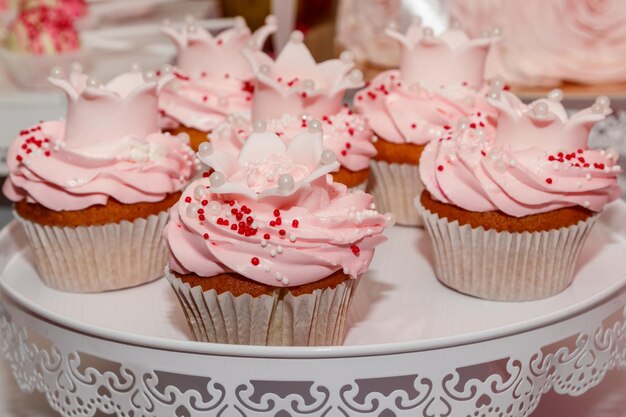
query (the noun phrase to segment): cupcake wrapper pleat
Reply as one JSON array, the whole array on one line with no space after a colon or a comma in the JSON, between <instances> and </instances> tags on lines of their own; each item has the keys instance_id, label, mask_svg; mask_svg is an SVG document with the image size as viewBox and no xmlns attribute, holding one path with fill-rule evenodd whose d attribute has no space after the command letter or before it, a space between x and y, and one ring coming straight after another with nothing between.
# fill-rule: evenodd
<instances>
[{"instance_id":1,"label":"cupcake wrapper pleat","mask_svg":"<svg viewBox=\"0 0 626 417\"><path fill-rule=\"evenodd\" d=\"M29 239L40 277L47 286L63 291L72 292L101 292L132 287L152 281L160 277L167 262L167 251L162 238L162 234L169 217L166 211L144 218L103 225L71 227L45 226L22 218L14 212L16 218L23 227Z\"/></svg>"},{"instance_id":2,"label":"cupcake wrapper pleat","mask_svg":"<svg viewBox=\"0 0 626 417\"><path fill-rule=\"evenodd\" d=\"M485 299L504 301L523 301L541 299L554 295L562 291L572 283L577 262L583 245L598 216L593 216L572 226L547 231L515 233L473 228L469 225L460 226L458 221L451 222L424 208L417 197L415 204L423 216L426 229L431 238L434 251L434 264L436 276L443 284L460 292Z\"/></svg>"},{"instance_id":3,"label":"cupcake wrapper pleat","mask_svg":"<svg viewBox=\"0 0 626 417\"><path fill-rule=\"evenodd\" d=\"M347 280L333 288L318 289L309 294L304 294L297 296L277 290L271 295L264 295L253 297L247 294L236 296L229 292L219 294L214 290L203 291L200 286L192 287L166 269L165 273L186 315L193 337L197 341L230 344L292 346L317 346L338 345L343 342L347 312L353 292L356 288L357 280Z\"/></svg>"},{"instance_id":4,"label":"cupcake wrapper pleat","mask_svg":"<svg viewBox=\"0 0 626 417\"><path fill-rule=\"evenodd\" d=\"M416 196L420 195L424 187L419 174L419 165L391 163L371 160L372 178L370 182L370 191L374 197L378 211L383 213L391 212L396 216L396 224L412 226L423 226L421 216L417 213L413 202Z\"/></svg>"}]
</instances>

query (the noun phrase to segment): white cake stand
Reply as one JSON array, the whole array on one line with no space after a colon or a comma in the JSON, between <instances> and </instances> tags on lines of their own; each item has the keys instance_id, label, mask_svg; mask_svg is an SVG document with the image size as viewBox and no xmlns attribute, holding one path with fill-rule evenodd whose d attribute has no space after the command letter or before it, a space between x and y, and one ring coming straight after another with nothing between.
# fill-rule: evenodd
<instances>
[{"instance_id":1,"label":"white cake stand","mask_svg":"<svg viewBox=\"0 0 626 417\"><path fill-rule=\"evenodd\" d=\"M388 232L389 242L379 248L370 273L363 278L350 315L351 326L343 347L287 348L203 344L190 341L183 314L165 280L129 290L103 294L83 295L60 293L42 285L34 269L25 237L15 223L0 233L0 273L2 350L22 391L43 391L50 405L63 416L93 416L99 412L124 417L157 416L490 416L528 417L546 392L577 396L599 383L609 370L626 366L626 203L618 202L608 207L585 244L574 284L564 292L547 300L524 303L489 302L458 294L437 283L429 263L431 255L428 239L420 229L394 227Z\"/></svg>"}]
</instances>

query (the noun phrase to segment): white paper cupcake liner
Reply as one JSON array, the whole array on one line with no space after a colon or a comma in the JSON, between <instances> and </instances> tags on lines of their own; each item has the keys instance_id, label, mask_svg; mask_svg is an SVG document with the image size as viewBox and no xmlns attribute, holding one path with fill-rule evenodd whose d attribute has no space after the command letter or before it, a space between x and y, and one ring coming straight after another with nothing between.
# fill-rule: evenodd
<instances>
[{"instance_id":1,"label":"white paper cupcake liner","mask_svg":"<svg viewBox=\"0 0 626 417\"><path fill-rule=\"evenodd\" d=\"M434 264L436 276L445 285L463 293L490 300L509 301L524 301L545 298L561 292L572 283L576 266L581 249L598 216L595 215L574 225L554 230L537 232L499 232L482 228L473 228L469 225L460 226L458 221L451 222L424 208L417 197L415 204L423 216L426 229L431 238L435 254Z\"/></svg>"},{"instance_id":2,"label":"white paper cupcake liner","mask_svg":"<svg viewBox=\"0 0 626 417\"><path fill-rule=\"evenodd\" d=\"M23 219L15 212L15 217L22 225L29 239L34 255L36 267L43 282L48 286L62 291L73 292L100 292L132 287L152 281L160 277L167 262L167 251L162 239L162 234L169 217L168 211L144 218L103 225L71 227L45 226Z\"/></svg>"},{"instance_id":3,"label":"white paper cupcake liner","mask_svg":"<svg viewBox=\"0 0 626 417\"><path fill-rule=\"evenodd\" d=\"M396 216L396 224L412 226L424 226L421 217L415 210L414 201L415 197L420 195L424 187L419 174L419 165L391 163L371 160L372 176L370 182L370 191L374 198L376 205L377 211L384 213L391 212Z\"/></svg>"},{"instance_id":4,"label":"white paper cupcake liner","mask_svg":"<svg viewBox=\"0 0 626 417\"><path fill-rule=\"evenodd\" d=\"M231 344L291 346L316 346L339 345L344 341L346 317L352 295L357 285L357 280L347 280L333 288L319 289L311 293L295 296L288 292L277 290L271 295L264 295L253 297L247 294L236 296L229 292L218 294L215 290L203 291L200 286L191 287L166 268L165 274L176 294L188 320L194 339L198 341Z\"/></svg>"}]
</instances>

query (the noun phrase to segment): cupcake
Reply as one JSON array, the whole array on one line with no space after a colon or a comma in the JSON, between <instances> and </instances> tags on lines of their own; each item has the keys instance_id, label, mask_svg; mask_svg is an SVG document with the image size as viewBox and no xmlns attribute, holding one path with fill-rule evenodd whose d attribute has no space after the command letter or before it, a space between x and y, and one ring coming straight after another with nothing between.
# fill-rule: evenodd
<instances>
[{"instance_id":1,"label":"cupcake","mask_svg":"<svg viewBox=\"0 0 626 417\"><path fill-rule=\"evenodd\" d=\"M178 200L181 190L194 172L194 154L187 144L188 138L160 133L158 125L157 91L167 80L154 81L154 74L126 73L103 85L79 72L72 72L66 80L58 70L49 81L67 94L67 120L42 122L21 132L9 148L7 156L9 175L3 186L4 194L14 202L15 217L22 225L30 241L39 275L45 284L56 289L73 292L98 292L134 286L159 278L167 261L167 253L160 237L168 218L167 210Z\"/></svg>"},{"instance_id":2,"label":"cupcake","mask_svg":"<svg viewBox=\"0 0 626 417\"><path fill-rule=\"evenodd\" d=\"M17 53L39 55L48 55L68 53L80 50L80 39L71 17L62 10L45 6L38 6L21 11L16 18L9 26L5 41L5 47L10 51Z\"/></svg>"},{"instance_id":3,"label":"cupcake","mask_svg":"<svg viewBox=\"0 0 626 417\"><path fill-rule=\"evenodd\" d=\"M498 126L494 138L477 137L472 129L465 129L450 140L434 141L426 146L420 161L420 174L426 188L416 202L434 246L436 275L445 285L464 293L491 300L520 301L544 298L562 291L572 282L578 257L587 235L605 205L620 196L616 176L622 171L617 164L618 152L588 149L587 144L590 128L610 113L607 98L601 96L591 108L581 111L570 118L560 102L562 94L559 90L527 106L510 93L492 92L489 103L498 110Z\"/></svg>"},{"instance_id":4,"label":"cupcake","mask_svg":"<svg viewBox=\"0 0 626 417\"><path fill-rule=\"evenodd\" d=\"M276 30L275 18L268 16L266 25L252 34L242 17L236 18L234 28L223 31L215 37L192 21L179 30L167 25L162 29L175 43L178 50L176 69L169 66L164 67L161 72L165 74L173 73L177 79L164 88L159 97L159 108L163 117L162 126L174 134L184 132L190 135L192 148L196 151L200 143L205 142L209 133L230 114L249 115L254 88L252 71L242 54L243 49L262 50L268 36Z\"/></svg>"},{"instance_id":5,"label":"cupcake","mask_svg":"<svg viewBox=\"0 0 626 417\"><path fill-rule=\"evenodd\" d=\"M497 38L493 36L470 40L462 30L453 28L436 37L430 27L422 28L419 18L410 27L405 35L392 30L387 33L401 44L402 56L399 70L386 71L378 75L367 88L356 95L355 104L356 110L365 116L378 139L375 144L378 152L372 164L373 176L371 190L380 209L394 212L399 224L410 225L420 225L420 218L414 210L413 201L423 188L419 175L419 162L421 153L430 141L448 137L451 129L462 119L472 116L487 118L493 112L486 103L485 96L487 90L483 77L485 61L491 45Z\"/></svg>"},{"instance_id":6,"label":"cupcake","mask_svg":"<svg viewBox=\"0 0 626 417\"><path fill-rule=\"evenodd\" d=\"M85 65L89 65L89 61L81 52L81 42L78 30L75 26L73 18L62 10L45 6L40 6L20 11L8 26L2 38L2 48L0 48L0 56L8 72L16 83L25 88L50 88L47 78L52 68L57 67L65 68L76 62L80 62Z\"/></svg>"},{"instance_id":7,"label":"cupcake","mask_svg":"<svg viewBox=\"0 0 626 417\"><path fill-rule=\"evenodd\" d=\"M72 20L85 17L88 13L88 5L85 0L21 0L19 8L22 10L37 9L35 8L45 7L58 10L66 14Z\"/></svg>"},{"instance_id":8,"label":"cupcake","mask_svg":"<svg viewBox=\"0 0 626 417\"><path fill-rule=\"evenodd\" d=\"M346 313L360 276L366 271L373 257L375 246L387 240L381 232L393 220L374 211L371 196L361 191L349 192L344 185L333 182L329 173L339 167L332 151L324 150L320 122L311 120L307 129L295 136L288 145L276 134L266 131L260 121L237 156L213 149L210 143L205 144L197 156L211 168L211 175L192 182L173 210L164 235L171 254L166 274L185 312L194 337L197 341L258 345L335 345L343 342Z\"/></svg>"},{"instance_id":9,"label":"cupcake","mask_svg":"<svg viewBox=\"0 0 626 417\"><path fill-rule=\"evenodd\" d=\"M294 137L296 133L307 126L310 120L316 119L322 121L324 147L334 152L340 165L339 170L332 174L335 181L354 189L365 190L370 172L369 163L377 151L372 143L373 134L364 118L342 104L346 90L363 87L362 74L356 68L351 54L346 52L342 57L317 64L303 41L303 34L297 31L292 34L290 39L275 61L262 52L248 50L243 53L250 61L256 75L255 93L252 100L252 119L232 117L228 123L217 128L210 138L216 149L237 152L252 130L252 121L259 119L265 120L269 130L285 138Z\"/></svg>"}]
</instances>

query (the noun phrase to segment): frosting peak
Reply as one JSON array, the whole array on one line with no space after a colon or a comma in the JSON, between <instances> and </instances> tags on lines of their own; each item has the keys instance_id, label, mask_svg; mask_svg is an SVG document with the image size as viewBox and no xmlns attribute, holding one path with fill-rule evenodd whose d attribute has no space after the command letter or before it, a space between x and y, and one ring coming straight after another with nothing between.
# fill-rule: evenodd
<instances>
[{"instance_id":1,"label":"frosting peak","mask_svg":"<svg viewBox=\"0 0 626 417\"><path fill-rule=\"evenodd\" d=\"M419 18L414 21L405 34L400 33L392 29L387 30L387 35L397 40L401 46L400 78L404 83L420 85L433 89L443 85L467 85L475 90L481 89L483 83L486 58L492 44L499 39L499 31L494 32L485 37L470 39L464 31L454 28L450 29L438 36L434 36L432 28L423 27Z\"/></svg>"},{"instance_id":2,"label":"frosting peak","mask_svg":"<svg viewBox=\"0 0 626 417\"><path fill-rule=\"evenodd\" d=\"M243 50L253 69L256 77L256 86L252 112L253 118L276 118L286 114L307 114L319 119L324 115L337 113L341 108L341 101L346 90L363 86L362 74L355 66L351 53L343 54L341 59L331 59L318 64L304 43L302 33L297 31L292 33L290 40L274 61L267 55L259 51Z\"/></svg>"},{"instance_id":3,"label":"frosting peak","mask_svg":"<svg viewBox=\"0 0 626 417\"><path fill-rule=\"evenodd\" d=\"M77 149L91 146L105 140L123 137L143 137L159 131L158 122L158 103L157 94L160 89L171 80L171 76L156 81L154 74L143 74L139 71L124 73L104 85L95 79L85 76L78 67L73 69L68 78L63 78L59 69L53 69L50 82L64 91L67 97L67 114L64 143L68 149Z\"/></svg>"}]
</instances>

